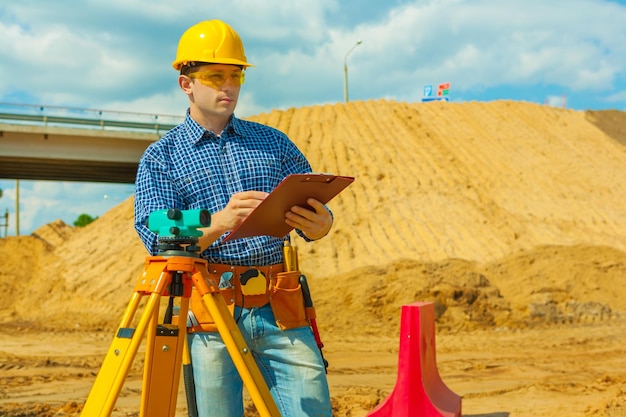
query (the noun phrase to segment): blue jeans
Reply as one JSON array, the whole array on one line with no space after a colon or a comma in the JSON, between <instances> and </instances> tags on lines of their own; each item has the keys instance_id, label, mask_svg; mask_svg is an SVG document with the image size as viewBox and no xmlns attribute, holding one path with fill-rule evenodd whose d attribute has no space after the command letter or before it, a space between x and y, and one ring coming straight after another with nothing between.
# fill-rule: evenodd
<instances>
[{"instance_id":1,"label":"blue jeans","mask_svg":"<svg viewBox=\"0 0 626 417\"><path fill-rule=\"evenodd\" d=\"M238 326L270 390L271 394L283 417L317 416L321 417L332 416L329 390L323 361L310 326L281 331L277 326L269 303L265 307L248 309L235 308L235 318L238 318ZM189 333L189 341L199 417L240 417L244 416L242 393L243 383L218 332Z\"/></svg>"}]
</instances>

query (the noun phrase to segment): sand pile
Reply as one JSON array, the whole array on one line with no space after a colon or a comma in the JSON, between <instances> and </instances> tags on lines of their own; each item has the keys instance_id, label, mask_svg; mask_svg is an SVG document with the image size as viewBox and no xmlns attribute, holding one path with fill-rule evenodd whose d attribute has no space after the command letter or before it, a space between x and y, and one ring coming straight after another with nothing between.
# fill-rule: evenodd
<instances>
[{"instance_id":1,"label":"sand pile","mask_svg":"<svg viewBox=\"0 0 626 417\"><path fill-rule=\"evenodd\" d=\"M620 320L626 311L626 130L626 118L622 112L582 112L519 102L407 104L381 100L309 107L258 115L251 119L272 125L288 134L310 159L315 171L355 176L357 181L329 205L336 219L333 231L325 240L309 244L294 236L303 272L308 275L324 334L335 342L345 337L395 340L401 305L416 301L435 301L438 333L455 334L465 331L533 331L546 327L603 325ZM0 239L1 322L23 328L81 330L111 329L116 326L147 256L132 227L132 197L87 226L79 229L57 222L42 227L31 236ZM347 391L340 394L346 404L364 397L364 403L380 400L380 394ZM589 413L605 406L620 409L626 402L619 397L588 408ZM624 380L612 377L614 385L624 387Z\"/></svg>"},{"instance_id":2,"label":"sand pile","mask_svg":"<svg viewBox=\"0 0 626 417\"><path fill-rule=\"evenodd\" d=\"M330 237L310 245L296 238L303 271L311 278L320 308L335 308L338 302L362 315L364 304L374 317L388 315L384 307L414 300L438 300L442 324L450 320L449 327L518 325L522 322L588 320L584 305L598 311L591 316L602 319L625 307L623 282L626 246L626 215L624 211L626 152L619 142L624 136L619 123L607 123L602 112L586 113L523 103L505 102L452 104L448 103L410 104L375 100L271 112L253 118L285 131L308 156L316 171L356 176L356 182L330 204L337 220ZM42 227L31 236L0 240L0 252L5 261L0 268L0 280L13 291L3 293L0 306L14 320L35 321L72 318L70 326L115 323L118 317L108 315L126 304L129 293L142 270L145 254L132 227L132 197L84 229L75 229L58 222ZM616 121L621 113L609 112L606 119ZM395 287L402 297L394 296Z\"/></svg>"}]
</instances>

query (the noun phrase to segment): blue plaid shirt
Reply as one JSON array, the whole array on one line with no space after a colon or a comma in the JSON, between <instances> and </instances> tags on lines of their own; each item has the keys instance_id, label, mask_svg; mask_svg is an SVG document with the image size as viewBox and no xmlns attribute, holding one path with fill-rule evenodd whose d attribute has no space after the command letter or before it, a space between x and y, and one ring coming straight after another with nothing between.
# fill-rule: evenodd
<instances>
[{"instance_id":1,"label":"blue plaid shirt","mask_svg":"<svg viewBox=\"0 0 626 417\"><path fill-rule=\"evenodd\" d=\"M135 228L148 251L153 255L157 253L157 236L147 228L146 222L151 212L170 208L189 209L207 209L212 213L222 210L234 193L252 190L271 192L288 174L311 172L310 164L296 146L285 134L271 127L233 117L219 137L203 128L192 119L188 110L185 120L147 148L139 162L135 193ZM208 247L201 255L210 262L248 266L255 266L283 263L283 239L269 236L259 236L223 242L224 235Z\"/></svg>"}]
</instances>

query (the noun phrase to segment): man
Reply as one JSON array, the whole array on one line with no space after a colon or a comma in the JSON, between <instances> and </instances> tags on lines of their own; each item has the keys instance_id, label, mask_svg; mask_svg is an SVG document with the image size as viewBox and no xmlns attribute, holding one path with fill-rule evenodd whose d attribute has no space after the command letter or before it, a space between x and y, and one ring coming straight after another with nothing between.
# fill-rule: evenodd
<instances>
[{"instance_id":1,"label":"man","mask_svg":"<svg viewBox=\"0 0 626 417\"><path fill-rule=\"evenodd\" d=\"M172 208L187 209L206 208L212 213L211 222L199 240L201 256L209 262L209 273L224 284L225 301L232 304L233 314L248 345L256 360L282 416L332 416L330 399L323 361L310 326L300 322L297 327L283 325L290 321L277 318L273 312L293 309L301 313L302 303L281 308L278 303L289 303L287 299L269 301L267 294L247 293L241 276L251 270L272 281L283 269L283 239L267 236L259 236L223 242L227 232L234 229L288 174L311 172L311 167L303 155L284 133L270 127L236 118L234 112L248 63L240 37L230 26L220 20L202 21L191 27L181 36L173 68L180 72L177 83L189 99L189 107L184 121L146 149L139 165L135 195L135 228L150 253L157 254L157 236L146 227L146 220L152 211ZM242 381L211 319L197 307L199 302L192 295L189 340L199 416L243 417ZM285 221L307 240L316 240L325 236L332 227L332 215L321 202L309 198L307 207L294 207L285 214Z\"/></svg>"}]
</instances>

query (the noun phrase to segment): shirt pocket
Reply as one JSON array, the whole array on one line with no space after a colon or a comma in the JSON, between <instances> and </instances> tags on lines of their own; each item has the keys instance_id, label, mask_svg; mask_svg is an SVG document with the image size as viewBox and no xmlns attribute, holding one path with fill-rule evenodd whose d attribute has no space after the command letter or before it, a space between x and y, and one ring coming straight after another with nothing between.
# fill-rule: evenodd
<instances>
[{"instance_id":1,"label":"shirt pocket","mask_svg":"<svg viewBox=\"0 0 626 417\"><path fill-rule=\"evenodd\" d=\"M250 152L245 159L243 171L240 175L244 190L258 190L267 192L271 192L272 190L283 178L282 166L279 159L268 155L262 152Z\"/></svg>"},{"instance_id":2,"label":"shirt pocket","mask_svg":"<svg viewBox=\"0 0 626 417\"><path fill-rule=\"evenodd\" d=\"M208 208L207 204L211 203L212 207L215 203L215 197L221 194L219 187L215 182L211 181L211 171L207 168L188 173L174 180L174 184L182 200L188 208L195 208L199 207ZM214 197L210 200L208 196Z\"/></svg>"}]
</instances>

